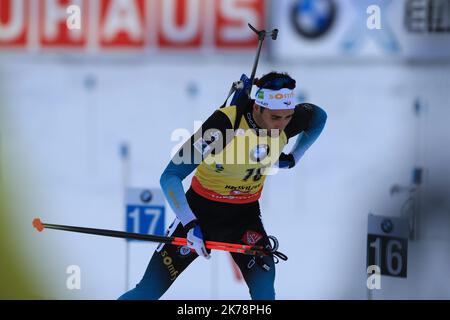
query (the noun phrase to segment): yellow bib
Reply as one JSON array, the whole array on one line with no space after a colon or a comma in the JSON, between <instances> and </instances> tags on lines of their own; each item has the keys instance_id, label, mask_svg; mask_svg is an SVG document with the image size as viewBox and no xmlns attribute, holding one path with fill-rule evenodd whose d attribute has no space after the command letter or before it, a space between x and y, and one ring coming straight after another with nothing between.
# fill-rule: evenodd
<instances>
[{"instance_id":1,"label":"yellow bib","mask_svg":"<svg viewBox=\"0 0 450 320\"><path fill-rule=\"evenodd\" d=\"M248 125L245 115L243 115L238 128L234 128L235 132L234 137L226 146L223 150L215 154L210 153L199 165L192 180L192 188L199 194L208 199L215 201L231 203L247 203L256 201L259 199L268 170L278 159L284 147L287 143L287 137L283 130L277 137L258 134ZM218 109L227 116L232 124L235 124L236 112L236 105Z\"/></svg>"}]
</instances>

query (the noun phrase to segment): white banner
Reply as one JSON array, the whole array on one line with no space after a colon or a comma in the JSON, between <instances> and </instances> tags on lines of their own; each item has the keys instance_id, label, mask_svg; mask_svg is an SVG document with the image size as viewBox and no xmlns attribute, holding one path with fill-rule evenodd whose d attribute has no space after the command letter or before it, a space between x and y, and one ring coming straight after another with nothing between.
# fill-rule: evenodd
<instances>
[{"instance_id":1,"label":"white banner","mask_svg":"<svg viewBox=\"0 0 450 320\"><path fill-rule=\"evenodd\" d=\"M450 0L280 0L271 2L271 7L267 9L274 14L272 21L273 27L280 29L279 38L273 45L274 58L285 59L312 58L343 59L363 58L404 59L450 59Z\"/></svg>"}]
</instances>

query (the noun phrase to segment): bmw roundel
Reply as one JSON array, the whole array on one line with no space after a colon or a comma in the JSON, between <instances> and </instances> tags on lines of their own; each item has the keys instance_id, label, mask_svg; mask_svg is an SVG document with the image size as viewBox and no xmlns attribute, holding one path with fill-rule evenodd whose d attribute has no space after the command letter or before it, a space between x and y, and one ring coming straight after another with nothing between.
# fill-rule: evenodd
<instances>
[{"instance_id":1,"label":"bmw roundel","mask_svg":"<svg viewBox=\"0 0 450 320\"><path fill-rule=\"evenodd\" d=\"M187 246L182 246L178 248L179 255L182 256L187 256L191 253L191 249Z\"/></svg>"},{"instance_id":2,"label":"bmw roundel","mask_svg":"<svg viewBox=\"0 0 450 320\"><path fill-rule=\"evenodd\" d=\"M291 11L291 22L297 33L304 37L311 39L317 38L325 34L331 27L335 19L337 8L335 2L332 0L299 0L294 2Z\"/></svg>"},{"instance_id":3,"label":"bmw roundel","mask_svg":"<svg viewBox=\"0 0 450 320\"><path fill-rule=\"evenodd\" d=\"M145 203L147 203L151 201L153 197L153 196L150 190L143 190L140 196L141 201Z\"/></svg>"},{"instance_id":4,"label":"bmw roundel","mask_svg":"<svg viewBox=\"0 0 450 320\"><path fill-rule=\"evenodd\" d=\"M381 224L381 229L386 233L390 233L392 232L394 227L393 224L392 220L388 219L384 219Z\"/></svg>"},{"instance_id":5,"label":"bmw roundel","mask_svg":"<svg viewBox=\"0 0 450 320\"><path fill-rule=\"evenodd\" d=\"M266 144L260 144L251 150L250 154L250 158L254 161L258 162L264 159L269 153L269 146Z\"/></svg>"}]
</instances>

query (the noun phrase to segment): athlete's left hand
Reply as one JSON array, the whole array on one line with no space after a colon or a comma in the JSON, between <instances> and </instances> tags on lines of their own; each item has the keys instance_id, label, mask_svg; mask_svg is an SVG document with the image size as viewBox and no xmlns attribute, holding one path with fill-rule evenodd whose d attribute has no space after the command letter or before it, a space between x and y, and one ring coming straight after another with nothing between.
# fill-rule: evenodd
<instances>
[{"instance_id":1,"label":"athlete's left hand","mask_svg":"<svg viewBox=\"0 0 450 320\"><path fill-rule=\"evenodd\" d=\"M206 249L204 241L203 234L199 225L195 224L194 225L188 232L187 235L187 239L188 247L195 250L198 255L201 256L205 257L207 259L211 258Z\"/></svg>"},{"instance_id":2,"label":"athlete's left hand","mask_svg":"<svg viewBox=\"0 0 450 320\"><path fill-rule=\"evenodd\" d=\"M289 169L295 166L295 159L293 155L291 154L289 154L281 153L278 162L278 167L281 168L289 168Z\"/></svg>"}]
</instances>

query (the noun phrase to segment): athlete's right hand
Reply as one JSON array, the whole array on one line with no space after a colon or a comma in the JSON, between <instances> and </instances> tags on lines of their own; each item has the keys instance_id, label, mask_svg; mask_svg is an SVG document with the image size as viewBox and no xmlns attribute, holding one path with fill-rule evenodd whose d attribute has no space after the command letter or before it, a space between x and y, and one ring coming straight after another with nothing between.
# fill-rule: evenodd
<instances>
[{"instance_id":1,"label":"athlete's right hand","mask_svg":"<svg viewBox=\"0 0 450 320\"><path fill-rule=\"evenodd\" d=\"M286 154L282 152L279 157L278 163L278 167L284 169L289 169L294 167L296 163L295 164L295 159L293 155L291 154Z\"/></svg>"},{"instance_id":2,"label":"athlete's right hand","mask_svg":"<svg viewBox=\"0 0 450 320\"><path fill-rule=\"evenodd\" d=\"M193 223L193 225L189 230L187 234L187 241L188 247L195 250L197 254L206 258L207 259L211 258L206 249L203 237L203 234L199 225L195 223ZM191 225L191 223L188 224Z\"/></svg>"}]
</instances>

